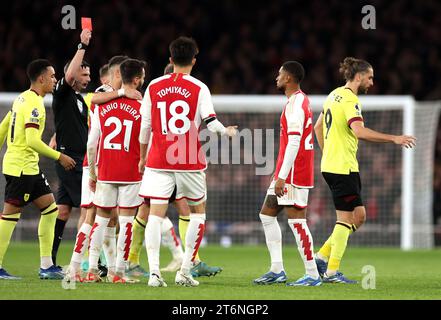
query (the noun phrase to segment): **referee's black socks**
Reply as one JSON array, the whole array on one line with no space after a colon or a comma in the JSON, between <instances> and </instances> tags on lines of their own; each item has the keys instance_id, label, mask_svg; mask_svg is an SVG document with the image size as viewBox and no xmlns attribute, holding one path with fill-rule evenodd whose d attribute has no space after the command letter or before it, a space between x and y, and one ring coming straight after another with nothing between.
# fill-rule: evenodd
<instances>
[{"instance_id":1,"label":"referee's black socks","mask_svg":"<svg viewBox=\"0 0 441 320\"><path fill-rule=\"evenodd\" d=\"M58 265L56 263L56 258L59 246L61 242L65 226L67 221L62 220L57 218L56 221L55 227L54 238L52 249L52 258L54 265Z\"/></svg>"}]
</instances>

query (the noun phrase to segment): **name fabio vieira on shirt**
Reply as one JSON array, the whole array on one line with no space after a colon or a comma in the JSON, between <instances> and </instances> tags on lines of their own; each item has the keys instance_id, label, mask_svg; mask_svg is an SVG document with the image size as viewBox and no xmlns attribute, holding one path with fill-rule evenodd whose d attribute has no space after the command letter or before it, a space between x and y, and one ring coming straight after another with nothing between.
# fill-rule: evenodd
<instances>
[{"instance_id":1,"label":"name fabio vieira on shirt","mask_svg":"<svg viewBox=\"0 0 441 320\"><path fill-rule=\"evenodd\" d=\"M100 114L103 117L109 112L112 110L119 109L128 113L136 119L134 120L138 120L141 116L138 111L131 106L126 103L122 102L118 103L114 102L102 107Z\"/></svg>"}]
</instances>

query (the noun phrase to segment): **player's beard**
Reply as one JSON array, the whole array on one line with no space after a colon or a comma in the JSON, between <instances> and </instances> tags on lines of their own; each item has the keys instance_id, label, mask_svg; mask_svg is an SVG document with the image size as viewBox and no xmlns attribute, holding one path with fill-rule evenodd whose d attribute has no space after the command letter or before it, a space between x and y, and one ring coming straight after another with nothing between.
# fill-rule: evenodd
<instances>
[{"instance_id":1,"label":"player's beard","mask_svg":"<svg viewBox=\"0 0 441 320\"><path fill-rule=\"evenodd\" d=\"M285 92L286 88L286 86L282 84L283 85L277 86L278 91L282 92L283 94Z\"/></svg>"},{"instance_id":2,"label":"player's beard","mask_svg":"<svg viewBox=\"0 0 441 320\"><path fill-rule=\"evenodd\" d=\"M361 84L358 90L358 92L363 94L367 94L368 90L368 87L366 87L362 85Z\"/></svg>"}]
</instances>

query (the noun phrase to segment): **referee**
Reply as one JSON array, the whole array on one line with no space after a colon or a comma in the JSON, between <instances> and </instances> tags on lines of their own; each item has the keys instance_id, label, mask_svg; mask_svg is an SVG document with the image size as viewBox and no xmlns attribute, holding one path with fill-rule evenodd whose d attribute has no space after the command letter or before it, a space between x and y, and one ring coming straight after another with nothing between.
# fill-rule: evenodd
<instances>
[{"instance_id":1,"label":"referee","mask_svg":"<svg viewBox=\"0 0 441 320\"><path fill-rule=\"evenodd\" d=\"M81 192L82 170L83 161L86 152L88 129L88 108L85 101L80 92L84 90L90 81L90 66L83 58L91 37L91 30L84 29L80 36L81 41L78 46L78 49L72 60L67 64L64 70L64 77L57 84L53 94L53 98L52 109L54 114L56 145L52 144L59 151L73 158L77 164L74 170L66 171L57 161L55 164L56 172L59 179L59 187L56 193L56 202L58 207L59 213L56 221L54 239L52 251L52 258L56 266L56 256L62 237L65 225L69 218L71 213L72 207L80 208Z\"/></svg>"}]
</instances>

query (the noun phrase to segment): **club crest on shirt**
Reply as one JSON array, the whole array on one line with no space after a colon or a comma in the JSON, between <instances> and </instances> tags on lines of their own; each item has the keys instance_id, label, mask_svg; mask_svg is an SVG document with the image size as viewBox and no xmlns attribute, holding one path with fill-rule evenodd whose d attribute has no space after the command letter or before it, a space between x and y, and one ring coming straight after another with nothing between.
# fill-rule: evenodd
<instances>
[{"instance_id":1,"label":"club crest on shirt","mask_svg":"<svg viewBox=\"0 0 441 320\"><path fill-rule=\"evenodd\" d=\"M81 114L83 111L83 103L79 100L77 100L77 105L80 112Z\"/></svg>"},{"instance_id":2,"label":"club crest on shirt","mask_svg":"<svg viewBox=\"0 0 441 320\"><path fill-rule=\"evenodd\" d=\"M39 115L38 109L36 108L34 108L31 113L32 117L33 117L37 118Z\"/></svg>"},{"instance_id":3,"label":"club crest on shirt","mask_svg":"<svg viewBox=\"0 0 441 320\"><path fill-rule=\"evenodd\" d=\"M357 111L356 110L356 115L360 116L361 115L361 111L358 105L359 104L355 104L355 108Z\"/></svg>"}]
</instances>

